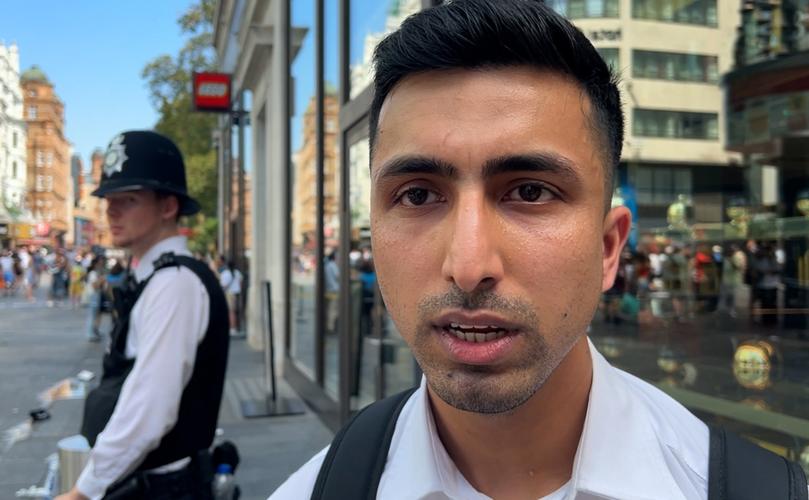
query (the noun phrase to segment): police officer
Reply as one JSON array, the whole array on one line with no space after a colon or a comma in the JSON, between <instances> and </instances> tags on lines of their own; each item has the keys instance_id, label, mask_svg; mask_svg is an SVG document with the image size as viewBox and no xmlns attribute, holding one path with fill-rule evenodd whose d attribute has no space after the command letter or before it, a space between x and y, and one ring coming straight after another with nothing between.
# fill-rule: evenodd
<instances>
[{"instance_id":1,"label":"police officer","mask_svg":"<svg viewBox=\"0 0 809 500\"><path fill-rule=\"evenodd\" d=\"M206 499L211 497L211 465L207 451L213 441L224 383L228 349L228 312L225 298L216 277L206 264L192 258L185 238L178 234L178 218L199 212L199 204L187 194L184 164L179 149L167 138L152 131L129 131L114 137L106 152L99 188L91 194L107 199L106 211L114 246L129 250L133 262L127 284L116 296L116 320L99 387L88 393L81 430L92 446L89 461L72 490L57 499L138 498Z\"/></svg>"}]
</instances>

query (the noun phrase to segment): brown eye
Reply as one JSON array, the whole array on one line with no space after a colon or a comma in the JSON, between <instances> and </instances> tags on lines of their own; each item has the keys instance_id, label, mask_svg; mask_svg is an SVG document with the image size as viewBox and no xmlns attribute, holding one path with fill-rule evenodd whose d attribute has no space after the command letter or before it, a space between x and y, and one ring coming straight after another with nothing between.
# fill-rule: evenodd
<instances>
[{"instance_id":1,"label":"brown eye","mask_svg":"<svg viewBox=\"0 0 809 500\"><path fill-rule=\"evenodd\" d=\"M535 184L526 184L519 187L518 190L520 198L524 201L533 202L537 201L541 196L544 189L541 185Z\"/></svg>"},{"instance_id":2,"label":"brown eye","mask_svg":"<svg viewBox=\"0 0 809 500\"><path fill-rule=\"evenodd\" d=\"M406 196L410 204L418 206L423 204L427 201L429 193L428 190L421 188L412 188L407 191Z\"/></svg>"},{"instance_id":3,"label":"brown eye","mask_svg":"<svg viewBox=\"0 0 809 500\"><path fill-rule=\"evenodd\" d=\"M433 191L422 187L412 186L400 192L397 198L397 203L409 208L418 207L441 201L439 195Z\"/></svg>"},{"instance_id":4,"label":"brown eye","mask_svg":"<svg viewBox=\"0 0 809 500\"><path fill-rule=\"evenodd\" d=\"M545 184L536 182L529 182L518 186L510 191L506 196L506 201L512 201L528 203L541 203L550 201L558 197L555 192L548 188Z\"/></svg>"}]
</instances>

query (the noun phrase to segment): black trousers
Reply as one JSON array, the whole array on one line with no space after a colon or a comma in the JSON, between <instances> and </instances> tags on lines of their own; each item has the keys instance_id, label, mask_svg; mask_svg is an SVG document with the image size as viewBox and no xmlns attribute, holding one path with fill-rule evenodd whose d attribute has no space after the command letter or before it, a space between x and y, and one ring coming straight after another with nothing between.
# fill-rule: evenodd
<instances>
[{"instance_id":1,"label":"black trousers","mask_svg":"<svg viewBox=\"0 0 809 500\"><path fill-rule=\"evenodd\" d=\"M187 467L177 471L164 474L158 474L142 472L136 472L111 487L104 496L104 500L213 500L212 489L212 478L209 474L201 473L192 463Z\"/></svg>"}]
</instances>

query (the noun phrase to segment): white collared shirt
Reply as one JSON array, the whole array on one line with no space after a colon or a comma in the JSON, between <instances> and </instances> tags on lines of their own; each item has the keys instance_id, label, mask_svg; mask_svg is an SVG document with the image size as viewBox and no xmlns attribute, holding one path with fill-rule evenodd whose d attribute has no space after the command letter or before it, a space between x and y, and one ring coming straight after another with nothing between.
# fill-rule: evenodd
<instances>
[{"instance_id":1,"label":"white collared shirt","mask_svg":"<svg viewBox=\"0 0 809 500\"><path fill-rule=\"evenodd\" d=\"M700 500L708 498L709 431L707 426L669 396L638 378L611 366L590 343L593 366L593 377L585 423L576 454L571 479L565 486L543 499L597 500ZM421 386L404 406L396 425L386 465L379 486L377 498L384 500L481 500L490 498L474 489L457 468L447 453L438 435L430 407L424 378ZM291 476L270 498L274 500L309 498L328 447L320 452Z\"/></svg>"},{"instance_id":2,"label":"white collared shirt","mask_svg":"<svg viewBox=\"0 0 809 500\"><path fill-rule=\"evenodd\" d=\"M190 269L182 266L162 269L154 274L132 309L125 353L128 359L135 358L134 366L124 383L114 411L104 430L100 433L90 455L90 459L79 478L76 486L80 492L94 500L102 497L108 487L134 470L160 442L176 423L182 394L192 374L198 345L203 339L208 326L210 300L204 284ZM180 235L163 240L152 247L141 259L134 271L135 279L140 283L154 272L154 263L163 253L172 252L178 255L190 255L185 238ZM187 463L187 458L156 470L172 470Z\"/></svg>"}]
</instances>

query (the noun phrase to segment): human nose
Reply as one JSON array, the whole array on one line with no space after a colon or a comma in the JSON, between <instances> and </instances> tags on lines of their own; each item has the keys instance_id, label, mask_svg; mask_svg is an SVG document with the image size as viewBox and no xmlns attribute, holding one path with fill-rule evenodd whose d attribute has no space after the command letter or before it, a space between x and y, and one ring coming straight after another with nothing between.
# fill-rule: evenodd
<instances>
[{"instance_id":1,"label":"human nose","mask_svg":"<svg viewBox=\"0 0 809 500\"><path fill-rule=\"evenodd\" d=\"M488 206L483 194L461 196L450 219L452 226L447 232L449 239L442 269L442 273L445 279L452 282L465 292L469 293L493 288L503 277L504 268L499 246L500 236L494 208Z\"/></svg>"}]
</instances>

